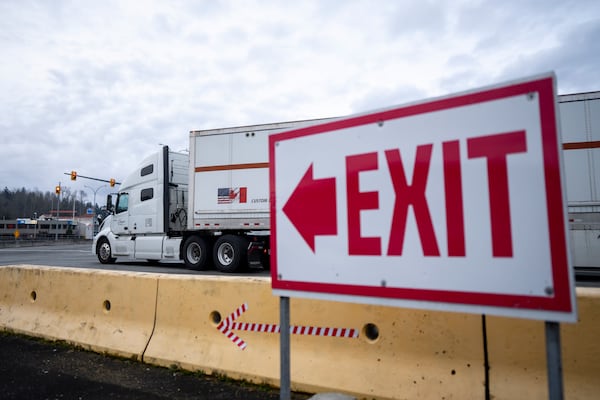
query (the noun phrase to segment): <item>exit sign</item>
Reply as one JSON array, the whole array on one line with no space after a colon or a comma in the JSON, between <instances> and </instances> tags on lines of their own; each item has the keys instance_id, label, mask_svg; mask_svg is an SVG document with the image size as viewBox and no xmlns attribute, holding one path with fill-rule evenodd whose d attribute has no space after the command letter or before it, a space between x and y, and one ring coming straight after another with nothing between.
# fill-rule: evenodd
<instances>
[{"instance_id":1,"label":"exit sign","mask_svg":"<svg viewBox=\"0 0 600 400\"><path fill-rule=\"evenodd\" d=\"M576 312L573 276L567 251L565 210L561 181L561 162L554 75L550 74L520 81L398 107L357 115L270 136L271 232L271 266L273 293L284 296L303 296L400 306L504 315L556 321L576 321Z\"/></svg>"}]
</instances>

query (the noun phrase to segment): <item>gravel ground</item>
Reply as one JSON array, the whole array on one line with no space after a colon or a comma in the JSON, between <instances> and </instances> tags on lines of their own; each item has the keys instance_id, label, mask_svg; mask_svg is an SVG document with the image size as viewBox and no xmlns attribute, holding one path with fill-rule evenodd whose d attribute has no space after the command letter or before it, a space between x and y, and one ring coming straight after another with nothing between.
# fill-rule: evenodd
<instances>
[{"instance_id":1,"label":"gravel ground","mask_svg":"<svg viewBox=\"0 0 600 400\"><path fill-rule=\"evenodd\" d=\"M0 332L0 397L4 400L79 399L83 400L126 399L154 400L163 399L208 399L244 399L250 400L279 399L279 389L267 386L262 386L194 373L158 367L130 360L116 358L79 349L60 342L50 342L4 332ZM300 393L292 393L292 400L308 399L311 395Z\"/></svg>"}]
</instances>

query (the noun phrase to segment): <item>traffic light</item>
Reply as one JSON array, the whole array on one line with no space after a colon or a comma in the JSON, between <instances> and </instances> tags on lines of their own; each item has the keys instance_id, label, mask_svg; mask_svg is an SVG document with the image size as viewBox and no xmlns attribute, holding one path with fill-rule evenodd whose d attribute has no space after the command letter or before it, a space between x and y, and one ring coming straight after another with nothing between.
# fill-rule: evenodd
<instances>
[{"instance_id":1,"label":"traffic light","mask_svg":"<svg viewBox=\"0 0 600 400\"><path fill-rule=\"evenodd\" d=\"M110 186L113 187L114 187L116 182L114 178L111 178L110 181Z\"/></svg>"},{"instance_id":2,"label":"traffic light","mask_svg":"<svg viewBox=\"0 0 600 400\"><path fill-rule=\"evenodd\" d=\"M77 176L77 172L75 171L71 171L71 180L74 181L76 180Z\"/></svg>"},{"instance_id":3,"label":"traffic light","mask_svg":"<svg viewBox=\"0 0 600 400\"><path fill-rule=\"evenodd\" d=\"M55 188L55 193L58 195L60 195L61 190L61 186L59 185L58 184Z\"/></svg>"}]
</instances>

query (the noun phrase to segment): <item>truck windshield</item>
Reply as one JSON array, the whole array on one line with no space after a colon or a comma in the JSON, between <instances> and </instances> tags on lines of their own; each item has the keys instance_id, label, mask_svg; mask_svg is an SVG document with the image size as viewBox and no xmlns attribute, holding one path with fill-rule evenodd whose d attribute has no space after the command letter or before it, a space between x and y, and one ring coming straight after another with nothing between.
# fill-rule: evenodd
<instances>
[{"instance_id":1,"label":"truck windshield","mask_svg":"<svg viewBox=\"0 0 600 400\"><path fill-rule=\"evenodd\" d=\"M118 214L124 212L128 210L128 194L126 193L122 193L118 195L117 203L115 213Z\"/></svg>"}]
</instances>

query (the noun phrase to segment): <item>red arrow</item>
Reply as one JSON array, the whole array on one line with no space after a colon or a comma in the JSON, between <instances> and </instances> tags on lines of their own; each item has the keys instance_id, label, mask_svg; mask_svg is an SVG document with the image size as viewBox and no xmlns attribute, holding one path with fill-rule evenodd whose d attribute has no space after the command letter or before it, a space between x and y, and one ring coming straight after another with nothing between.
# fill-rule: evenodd
<instances>
[{"instance_id":1,"label":"red arrow","mask_svg":"<svg viewBox=\"0 0 600 400\"><path fill-rule=\"evenodd\" d=\"M283 211L306 242L314 253L315 251L315 236L320 235L337 235L337 229L336 183L335 178L313 179L313 165L311 164L301 180L283 207Z\"/></svg>"},{"instance_id":2,"label":"red arrow","mask_svg":"<svg viewBox=\"0 0 600 400\"><path fill-rule=\"evenodd\" d=\"M216 328L220 331L243 351L247 346L246 342L236 335L232 330L238 330L255 332L280 334L281 330L279 324L249 323L245 323L235 322L240 316L248 310L248 304L244 303L239 307L228 317L220 322ZM343 338L351 338L355 339L359 337L359 330L352 328L336 328L326 327L304 326L296 326L290 325L290 334L301 335L323 336Z\"/></svg>"},{"instance_id":3,"label":"red arrow","mask_svg":"<svg viewBox=\"0 0 600 400\"><path fill-rule=\"evenodd\" d=\"M227 318L223 320L218 324L217 329L223 333L227 337L236 345L243 350L246 348L246 343L240 338L232 332L231 328L235 320L243 314L247 309L247 303L244 303L239 307Z\"/></svg>"}]
</instances>

